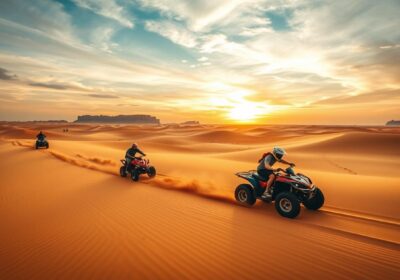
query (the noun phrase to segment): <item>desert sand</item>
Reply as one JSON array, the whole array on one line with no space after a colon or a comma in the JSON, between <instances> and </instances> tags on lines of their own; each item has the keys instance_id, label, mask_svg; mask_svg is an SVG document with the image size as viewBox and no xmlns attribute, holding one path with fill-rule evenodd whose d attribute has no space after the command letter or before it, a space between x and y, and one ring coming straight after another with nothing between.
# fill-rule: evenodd
<instances>
[{"instance_id":1,"label":"desert sand","mask_svg":"<svg viewBox=\"0 0 400 280\"><path fill-rule=\"evenodd\" d=\"M296 126L204 125L190 126L168 125L155 126L16 123L2 123L0 129L0 279L400 279L400 128L393 127L329 126ZM287 159L296 163L299 172L309 175L325 194L325 205L321 210L314 212L304 209L296 219L287 219L278 215L273 205L259 202L252 208L240 207L234 200L234 188L243 181L233 173L255 168L261 154L277 144L288 150ZM137 142L146 153L158 172L157 178L148 180L144 174L139 183L118 176L119 162L132 142ZM51 147L47 150L34 150L34 137L41 128L47 135Z\"/></svg>"}]
</instances>

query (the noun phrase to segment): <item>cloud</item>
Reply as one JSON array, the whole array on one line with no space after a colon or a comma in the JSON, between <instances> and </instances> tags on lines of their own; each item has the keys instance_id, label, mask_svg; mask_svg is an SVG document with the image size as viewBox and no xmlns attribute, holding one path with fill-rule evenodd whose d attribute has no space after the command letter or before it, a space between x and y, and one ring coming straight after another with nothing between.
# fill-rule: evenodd
<instances>
[{"instance_id":1,"label":"cloud","mask_svg":"<svg viewBox=\"0 0 400 280\"><path fill-rule=\"evenodd\" d=\"M115 95L99 94L88 94L87 96L94 98L112 99L119 98L119 97Z\"/></svg>"},{"instance_id":2,"label":"cloud","mask_svg":"<svg viewBox=\"0 0 400 280\"><path fill-rule=\"evenodd\" d=\"M0 68L0 80L12 80L17 78L17 76L12 74L7 70L2 68Z\"/></svg>"},{"instance_id":3,"label":"cloud","mask_svg":"<svg viewBox=\"0 0 400 280\"><path fill-rule=\"evenodd\" d=\"M367 103L372 104L384 103L389 104L395 104L400 102L400 90L380 90L382 91L371 92L365 93L358 95L353 96L351 95L335 97L336 98L327 98L313 104L316 105L320 104L323 105L349 105L351 106L357 104L363 104Z\"/></svg>"},{"instance_id":4,"label":"cloud","mask_svg":"<svg viewBox=\"0 0 400 280\"><path fill-rule=\"evenodd\" d=\"M177 23L173 23L168 21L146 21L145 27L148 31L155 32L167 38L176 44L184 46L188 48L194 48L197 44L197 40L195 36Z\"/></svg>"},{"instance_id":5,"label":"cloud","mask_svg":"<svg viewBox=\"0 0 400 280\"><path fill-rule=\"evenodd\" d=\"M187 21L187 26L189 30L197 32L205 30L212 27L216 23L226 17L244 1L238 0L202 0L204 1L197 0L193 1L175 0L138 0L142 7L154 9L159 11L167 17L171 19Z\"/></svg>"},{"instance_id":6,"label":"cloud","mask_svg":"<svg viewBox=\"0 0 400 280\"><path fill-rule=\"evenodd\" d=\"M59 90L64 90L68 89L68 86L61 84L44 83L38 82L33 82L28 84L35 87L40 87Z\"/></svg>"},{"instance_id":7,"label":"cloud","mask_svg":"<svg viewBox=\"0 0 400 280\"><path fill-rule=\"evenodd\" d=\"M115 47L118 47L118 43L116 43L112 41L112 37L115 31L113 28L109 27L97 27L93 32L91 38L92 45L97 48L101 50L106 52L111 53Z\"/></svg>"},{"instance_id":8,"label":"cloud","mask_svg":"<svg viewBox=\"0 0 400 280\"><path fill-rule=\"evenodd\" d=\"M9 21L19 25L28 27L37 32L40 32L50 37L70 42L73 41L73 32L71 26L71 19L69 15L63 11L63 4L48 0L38 0L34 3L28 3L23 0L2 0L0 3L0 19Z\"/></svg>"},{"instance_id":9,"label":"cloud","mask_svg":"<svg viewBox=\"0 0 400 280\"><path fill-rule=\"evenodd\" d=\"M134 28L133 16L129 15L124 12L124 7L120 6L115 0L72 0L75 4L82 8L88 9L95 13L107 18L114 20L121 24L123 26L130 28Z\"/></svg>"}]
</instances>

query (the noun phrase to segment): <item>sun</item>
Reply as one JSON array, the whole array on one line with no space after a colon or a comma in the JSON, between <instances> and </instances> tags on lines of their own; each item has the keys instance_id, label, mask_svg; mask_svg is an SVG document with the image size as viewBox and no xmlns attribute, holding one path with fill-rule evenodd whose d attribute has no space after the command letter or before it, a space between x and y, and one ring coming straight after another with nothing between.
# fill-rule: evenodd
<instances>
[{"instance_id":1,"label":"sun","mask_svg":"<svg viewBox=\"0 0 400 280\"><path fill-rule=\"evenodd\" d=\"M249 121L254 120L255 116L256 118L256 113L251 106L248 105L250 104L238 104L236 105L230 109L229 113L229 117L234 120L241 121Z\"/></svg>"},{"instance_id":2,"label":"sun","mask_svg":"<svg viewBox=\"0 0 400 280\"><path fill-rule=\"evenodd\" d=\"M248 122L253 121L257 118L260 113L260 111L258 107L253 104L249 102L242 102L244 103L240 103L236 104L230 109L228 114L231 119L242 122Z\"/></svg>"},{"instance_id":3,"label":"sun","mask_svg":"<svg viewBox=\"0 0 400 280\"><path fill-rule=\"evenodd\" d=\"M229 120L236 122L243 123L255 123L259 121L263 118L268 114L278 109L275 105L270 105L267 100L262 101L252 100L248 100L247 97L253 94L251 91L242 89L238 90L234 88L230 89L229 93L225 92L225 87L220 94L216 94L208 99L207 108L212 108L216 111L220 111L222 113L221 115L224 119ZM212 88L215 88L214 84Z\"/></svg>"}]
</instances>

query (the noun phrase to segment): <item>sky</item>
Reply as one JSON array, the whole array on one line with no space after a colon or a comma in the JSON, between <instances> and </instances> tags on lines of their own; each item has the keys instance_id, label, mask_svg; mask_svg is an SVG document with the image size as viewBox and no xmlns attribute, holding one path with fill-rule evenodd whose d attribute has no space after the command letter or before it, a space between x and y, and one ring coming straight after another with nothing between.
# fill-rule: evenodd
<instances>
[{"instance_id":1,"label":"sky","mask_svg":"<svg viewBox=\"0 0 400 280\"><path fill-rule=\"evenodd\" d=\"M81 114L149 114L157 116L163 123L196 120L205 123L310 124L383 124L390 119L400 119L400 0L325 1L267 0L188 0L0 0L0 120L30 120L63 119L72 121Z\"/></svg>"}]
</instances>

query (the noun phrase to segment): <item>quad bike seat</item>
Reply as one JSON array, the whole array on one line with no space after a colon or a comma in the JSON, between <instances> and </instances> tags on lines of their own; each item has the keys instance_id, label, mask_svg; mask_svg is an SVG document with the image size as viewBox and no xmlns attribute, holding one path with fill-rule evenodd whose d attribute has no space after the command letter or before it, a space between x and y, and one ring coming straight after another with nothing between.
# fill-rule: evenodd
<instances>
[{"instance_id":1,"label":"quad bike seat","mask_svg":"<svg viewBox=\"0 0 400 280\"><path fill-rule=\"evenodd\" d=\"M262 177L256 172L255 172L252 174L253 178L254 178L260 181L267 181Z\"/></svg>"}]
</instances>

